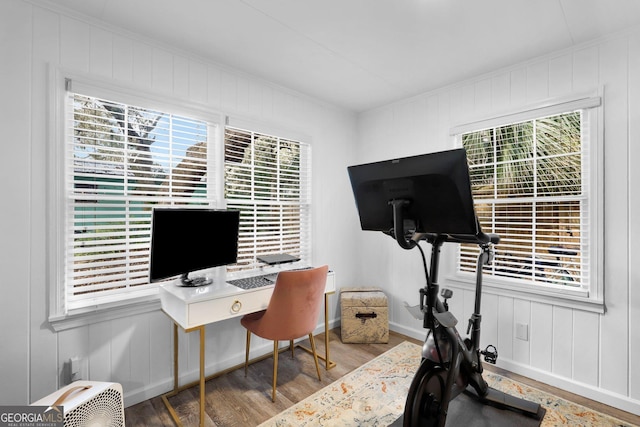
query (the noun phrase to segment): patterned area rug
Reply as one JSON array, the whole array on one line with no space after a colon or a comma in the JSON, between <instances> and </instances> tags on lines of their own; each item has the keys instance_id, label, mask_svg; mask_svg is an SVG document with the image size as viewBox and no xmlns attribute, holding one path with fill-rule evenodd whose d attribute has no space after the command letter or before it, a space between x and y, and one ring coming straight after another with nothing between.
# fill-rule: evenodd
<instances>
[{"instance_id":1,"label":"patterned area rug","mask_svg":"<svg viewBox=\"0 0 640 427\"><path fill-rule=\"evenodd\" d=\"M403 342L326 387L260 425L260 427L344 426L373 427L389 426L402 415L408 390L414 374L420 362L421 347L408 342ZM629 424L501 376L486 371L484 377L491 387L540 404L545 407L546 413L541 426L574 426L578 425L587 427L618 426L634 427Z\"/></svg>"}]
</instances>

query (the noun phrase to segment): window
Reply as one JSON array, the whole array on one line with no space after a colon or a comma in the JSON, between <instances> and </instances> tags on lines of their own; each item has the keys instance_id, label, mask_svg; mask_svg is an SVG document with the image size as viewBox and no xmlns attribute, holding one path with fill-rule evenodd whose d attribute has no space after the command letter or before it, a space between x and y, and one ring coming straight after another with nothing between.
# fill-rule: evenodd
<instances>
[{"instance_id":1,"label":"window","mask_svg":"<svg viewBox=\"0 0 640 427\"><path fill-rule=\"evenodd\" d=\"M229 267L229 271L253 270L261 266L256 257L261 254L286 253L299 257L304 261L310 262L310 148L307 144L293 140L228 126L225 131L224 156L225 178L224 192L227 208L240 210L240 226L238 264Z\"/></svg>"},{"instance_id":2,"label":"window","mask_svg":"<svg viewBox=\"0 0 640 427\"><path fill-rule=\"evenodd\" d=\"M311 258L310 218L311 152L309 144L300 141L306 138L267 129L235 118L224 133L219 125L221 117L206 110L128 88L116 88L105 82L89 80L82 76L74 77L52 68L50 78L52 92L50 100L52 147L48 154L50 172L48 207L48 245L50 286L49 319L55 330L62 330L97 321L158 309L157 285L148 282L151 213L153 206L190 205L241 210L238 264L227 267L230 273L255 270L262 266L255 257L260 254L287 252L308 263Z\"/></svg>"},{"instance_id":3,"label":"window","mask_svg":"<svg viewBox=\"0 0 640 427\"><path fill-rule=\"evenodd\" d=\"M477 216L484 231L501 235L494 262L486 268L485 275L496 277L514 285L596 299L601 298L600 282L597 278L597 241L598 231L595 226L598 216L597 185L598 171L596 157L597 140L595 107L599 105L599 98L569 103L527 112L528 118L519 120L523 115L508 117L492 121L491 126L469 125L457 135L462 146L466 149ZM475 272L477 247L462 244L459 251L458 272Z\"/></svg>"},{"instance_id":4,"label":"window","mask_svg":"<svg viewBox=\"0 0 640 427\"><path fill-rule=\"evenodd\" d=\"M210 150L216 124L162 110L146 108L70 91L66 91L64 135L60 159L64 165L61 180L61 212L60 247L64 254L58 288L59 307L54 307L53 317L95 310L96 307L117 304L154 294L157 286L148 283L151 209L157 205L215 205L216 195Z\"/></svg>"}]
</instances>

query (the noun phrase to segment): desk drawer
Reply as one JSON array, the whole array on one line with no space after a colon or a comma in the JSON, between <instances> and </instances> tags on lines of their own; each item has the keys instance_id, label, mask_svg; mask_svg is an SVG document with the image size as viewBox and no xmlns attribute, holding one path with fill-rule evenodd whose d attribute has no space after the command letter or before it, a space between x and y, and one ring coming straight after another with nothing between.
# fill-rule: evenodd
<instances>
[{"instance_id":1,"label":"desk drawer","mask_svg":"<svg viewBox=\"0 0 640 427\"><path fill-rule=\"evenodd\" d=\"M191 327L214 322L266 309L268 303L273 290L273 286L237 295L197 302L189 304L188 313L188 325Z\"/></svg>"}]
</instances>

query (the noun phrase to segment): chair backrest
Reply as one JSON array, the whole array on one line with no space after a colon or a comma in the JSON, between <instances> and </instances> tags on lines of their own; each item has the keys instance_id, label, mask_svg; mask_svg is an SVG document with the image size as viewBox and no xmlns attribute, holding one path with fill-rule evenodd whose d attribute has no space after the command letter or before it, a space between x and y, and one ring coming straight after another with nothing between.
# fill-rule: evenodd
<instances>
[{"instance_id":1,"label":"chair backrest","mask_svg":"<svg viewBox=\"0 0 640 427\"><path fill-rule=\"evenodd\" d=\"M325 266L306 270L284 271L278 274L274 290L267 308L261 320L262 325L269 325L269 338L275 340L291 340L307 335L313 331L317 325L329 267Z\"/></svg>"}]
</instances>

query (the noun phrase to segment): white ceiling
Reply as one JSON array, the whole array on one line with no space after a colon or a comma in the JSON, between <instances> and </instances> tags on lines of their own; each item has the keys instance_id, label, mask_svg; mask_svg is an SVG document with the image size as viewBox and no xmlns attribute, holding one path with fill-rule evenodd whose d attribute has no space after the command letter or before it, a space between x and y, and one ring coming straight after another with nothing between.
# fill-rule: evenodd
<instances>
[{"instance_id":1,"label":"white ceiling","mask_svg":"<svg viewBox=\"0 0 640 427\"><path fill-rule=\"evenodd\" d=\"M640 0L171 0L51 0L47 2L74 11L244 71L264 79L354 111L363 111L547 53L562 49L640 24Z\"/></svg>"}]
</instances>

